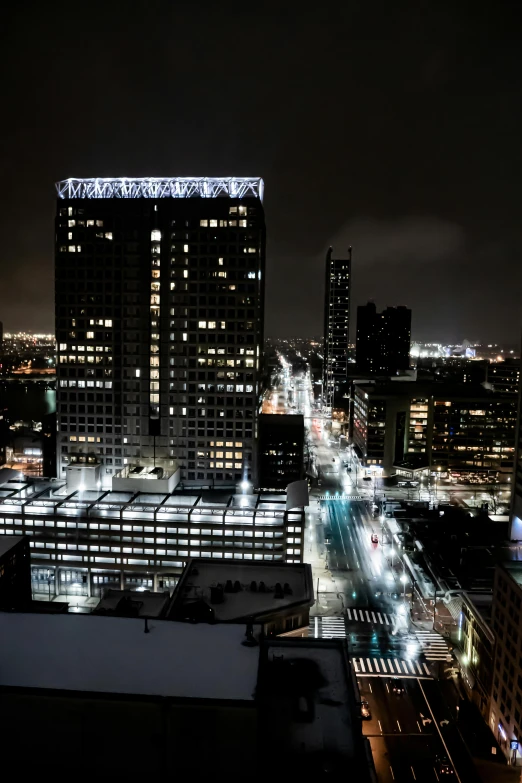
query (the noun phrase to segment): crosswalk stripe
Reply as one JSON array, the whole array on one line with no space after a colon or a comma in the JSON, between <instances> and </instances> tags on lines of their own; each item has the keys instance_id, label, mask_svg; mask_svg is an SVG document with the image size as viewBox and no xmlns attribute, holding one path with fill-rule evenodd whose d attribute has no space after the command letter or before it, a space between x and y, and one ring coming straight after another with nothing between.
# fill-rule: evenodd
<instances>
[{"instance_id":1,"label":"crosswalk stripe","mask_svg":"<svg viewBox=\"0 0 522 783\"><path fill-rule=\"evenodd\" d=\"M353 611L354 619L357 620L358 620L357 611L355 608L351 611Z\"/></svg>"},{"instance_id":2,"label":"crosswalk stripe","mask_svg":"<svg viewBox=\"0 0 522 783\"><path fill-rule=\"evenodd\" d=\"M350 608L347 608L347 611L348 619L351 620L351 612Z\"/></svg>"},{"instance_id":3,"label":"crosswalk stripe","mask_svg":"<svg viewBox=\"0 0 522 783\"><path fill-rule=\"evenodd\" d=\"M388 618L386 614L384 614L384 617L386 625L389 625L390 624L388 620Z\"/></svg>"},{"instance_id":4,"label":"crosswalk stripe","mask_svg":"<svg viewBox=\"0 0 522 783\"><path fill-rule=\"evenodd\" d=\"M373 622L377 622L376 617L373 611L370 613L372 614Z\"/></svg>"},{"instance_id":5,"label":"crosswalk stripe","mask_svg":"<svg viewBox=\"0 0 522 783\"><path fill-rule=\"evenodd\" d=\"M409 672L405 661L403 659L402 663L404 671L407 674L409 674Z\"/></svg>"},{"instance_id":6,"label":"crosswalk stripe","mask_svg":"<svg viewBox=\"0 0 522 783\"><path fill-rule=\"evenodd\" d=\"M377 614L379 618L379 621L382 625L383 621L382 617L380 613L380 612L377 612Z\"/></svg>"},{"instance_id":7,"label":"crosswalk stripe","mask_svg":"<svg viewBox=\"0 0 522 783\"><path fill-rule=\"evenodd\" d=\"M368 657L366 660L369 672L373 672L373 670L370 659Z\"/></svg>"},{"instance_id":8,"label":"crosswalk stripe","mask_svg":"<svg viewBox=\"0 0 522 783\"><path fill-rule=\"evenodd\" d=\"M356 660L354 658L353 660L353 665L356 673L360 672L359 671L358 665Z\"/></svg>"},{"instance_id":9,"label":"crosswalk stripe","mask_svg":"<svg viewBox=\"0 0 522 783\"><path fill-rule=\"evenodd\" d=\"M408 662L411 671L414 675L416 673L414 668L413 663L410 659Z\"/></svg>"},{"instance_id":10,"label":"crosswalk stripe","mask_svg":"<svg viewBox=\"0 0 522 783\"><path fill-rule=\"evenodd\" d=\"M401 670L398 662L396 658L395 661L395 665L398 673L401 674Z\"/></svg>"},{"instance_id":11,"label":"crosswalk stripe","mask_svg":"<svg viewBox=\"0 0 522 783\"><path fill-rule=\"evenodd\" d=\"M419 674L423 674L422 670L418 661L415 661L416 666L419 673Z\"/></svg>"},{"instance_id":12,"label":"crosswalk stripe","mask_svg":"<svg viewBox=\"0 0 522 783\"><path fill-rule=\"evenodd\" d=\"M366 617L368 622L370 622L370 618L367 610L365 610Z\"/></svg>"},{"instance_id":13,"label":"crosswalk stripe","mask_svg":"<svg viewBox=\"0 0 522 783\"><path fill-rule=\"evenodd\" d=\"M359 660L359 664L363 672L365 672L364 662L363 659L360 658Z\"/></svg>"},{"instance_id":14,"label":"crosswalk stripe","mask_svg":"<svg viewBox=\"0 0 522 783\"><path fill-rule=\"evenodd\" d=\"M429 676L430 672L428 666L427 667L426 663L423 663L424 668L427 675L428 674Z\"/></svg>"},{"instance_id":15,"label":"crosswalk stripe","mask_svg":"<svg viewBox=\"0 0 522 783\"><path fill-rule=\"evenodd\" d=\"M380 673L380 671L377 659L374 658L373 660L376 672L379 673Z\"/></svg>"},{"instance_id":16,"label":"crosswalk stripe","mask_svg":"<svg viewBox=\"0 0 522 783\"><path fill-rule=\"evenodd\" d=\"M380 660L382 668L384 673L387 673L387 670L385 660L381 658Z\"/></svg>"}]
</instances>

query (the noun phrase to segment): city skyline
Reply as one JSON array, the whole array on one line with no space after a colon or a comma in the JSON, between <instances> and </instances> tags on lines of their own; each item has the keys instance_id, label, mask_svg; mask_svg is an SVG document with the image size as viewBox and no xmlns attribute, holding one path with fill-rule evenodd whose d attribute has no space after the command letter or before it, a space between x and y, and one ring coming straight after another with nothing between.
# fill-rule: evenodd
<instances>
[{"instance_id":1,"label":"city skyline","mask_svg":"<svg viewBox=\"0 0 522 783\"><path fill-rule=\"evenodd\" d=\"M520 54L511 38L512 16L507 4L469 15L463 7L445 9L434 3L398 11L387 6L354 9L340 3L296 17L245 10L230 16L160 4L145 15L126 11L124 27L119 2L104 10L104 25L69 8L49 23L42 8L29 15L13 9L7 15L5 57L24 63L11 74L6 94L12 120L4 130L4 187L8 197L0 218L5 260L0 312L6 330L50 331L53 317L52 263L54 182L69 176L170 174L253 175L264 177L267 188L267 335L321 332L324 255L329 245L354 248L352 307L372 298L385 305L404 304L414 311L414 339L453 342L463 338L500 341L517 339L521 312L516 293L522 281L519 262L522 244L516 207L521 158L513 129L520 117L515 77ZM159 54L144 30L171 31L176 39L175 51ZM258 53L246 66L237 66L235 46L221 47L225 37ZM122 68L128 51L155 52ZM78 93L89 97L88 108L78 104ZM226 106L231 100L238 108L231 113Z\"/></svg>"}]
</instances>

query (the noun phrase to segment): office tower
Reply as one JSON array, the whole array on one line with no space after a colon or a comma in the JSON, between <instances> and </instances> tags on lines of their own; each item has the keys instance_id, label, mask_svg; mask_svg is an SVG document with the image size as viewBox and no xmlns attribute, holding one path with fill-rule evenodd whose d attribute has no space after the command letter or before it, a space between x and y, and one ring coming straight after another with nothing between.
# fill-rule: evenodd
<instances>
[{"instance_id":1,"label":"office tower","mask_svg":"<svg viewBox=\"0 0 522 783\"><path fill-rule=\"evenodd\" d=\"M265 243L262 179L254 178L215 178L123 179L71 179L57 183L56 252L56 295L58 458L58 478L66 478L68 466L85 466L78 487L94 484L89 468L97 470L95 484L110 487L113 475L149 470L151 476L180 469L183 485L220 486L251 479L263 332Z\"/></svg>"},{"instance_id":2,"label":"office tower","mask_svg":"<svg viewBox=\"0 0 522 783\"><path fill-rule=\"evenodd\" d=\"M373 301L368 304L357 308L356 362L358 371L386 375L395 375L407 371L410 363L409 359L411 332L411 310L403 306L393 307L388 307L379 314Z\"/></svg>"},{"instance_id":3,"label":"office tower","mask_svg":"<svg viewBox=\"0 0 522 783\"><path fill-rule=\"evenodd\" d=\"M332 409L335 395L339 390L340 384L346 380L347 366L347 355L349 332L351 269L351 246L348 250L348 259L333 259L332 254L333 250L330 246L326 257L325 280L324 333L323 364L323 406Z\"/></svg>"}]
</instances>

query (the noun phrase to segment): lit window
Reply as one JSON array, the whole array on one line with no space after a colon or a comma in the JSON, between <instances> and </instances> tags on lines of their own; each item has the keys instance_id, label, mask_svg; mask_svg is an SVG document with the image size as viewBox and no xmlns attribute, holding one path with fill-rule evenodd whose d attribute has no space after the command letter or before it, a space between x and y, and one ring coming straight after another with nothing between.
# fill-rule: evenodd
<instances>
[{"instance_id":1,"label":"lit window","mask_svg":"<svg viewBox=\"0 0 522 783\"><path fill-rule=\"evenodd\" d=\"M239 215L241 215L246 216L247 212L247 207L245 206L239 206Z\"/></svg>"},{"instance_id":2,"label":"lit window","mask_svg":"<svg viewBox=\"0 0 522 783\"><path fill-rule=\"evenodd\" d=\"M199 321L198 324L199 328L202 329L206 329L207 327L207 322L205 321Z\"/></svg>"},{"instance_id":3,"label":"lit window","mask_svg":"<svg viewBox=\"0 0 522 783\"><path fill-rule=\"evenodd\" d=\"M184 278L188 278L188 270L184 269L186 270L183 270L183 276Z\"/></svg>"},{"instance_id":4,"label":"lit window","mask_svg":"<svg viewBox=\"0 0 522 783\"><path fill-rule=\"evenodd\" d=\"M112 327L112 320L110 319L106 319L104 323L105 323L105 327Z\"/></svg>"},{"instance_id":5,"label":"lit window","mask_svg":"<svg viewBox=\"0 0 522 783\"><path fill-rule=\"evenodd\" d=\"M151 233L151 241L160 241L161 239L161 231L157 230L152 230Z\"/></svg>"},{"instance_id":6,"label":"lit window","mask_svg":"<svg viewBox=\"0 0 522 783\"><path fill-rule=\"evenodd\" d=\"M250 279L255 279L256 275L255 276L255 272L248 272L247 277Z\"/></svg>"},{"instance_id":7,"label":"lit window","mask_svg":"<svg viewBox=\"0 0 522 783\"><path fill-rule=\"evenodd\" d=\"M218 224L217 219L211 219L209 222L210 227L217 227Z\"/></svg>"},{"instance_id":8,"label":"lit window","mask_svg":"<svg viewBox=\"0 0 522 783\"><path fill-rule=\"evenodd\" d=\"M187 253L188 251L189 253L189 246L188 244L184 244L183 247L183 251Z\"/></svg>"},{"instance_id":9,"label":"lit window","mask_svg":"<svg viewBox=\"0 0 522 783\"><path fill-rule=\"evenodd\" d=\"M150 402L153 404L158 404L159 402L159 394L150 394Z\"/></svg>"},{"instance_id":10,"label":"lit window","mask_svg":"<svg viewBox=\"0 0 522 783\"><path fill-rule=\"evenodd\" d=\"M87 224L88 227L93 226L94 226L94 220L87 220L86 224Z\"/></svg>"},{"instance_id":11,"label":"lit window","mask_svg":"<svg viewBox=\"0 0 522 783\"><path fill-rule=\"evenodd\" d=\"M200 220L200 227L208 227L208 220L202 220L204 219Z\"/></svg>"},{"instance_id":12,"label":"lit window","mask_svg":"<svg viewBox=\"0 0 522 783\"><path fill-rule=\"evenodd\" d=\"M242 227L246 228L247 226L247 221L245 220L240 220L239 222L239 226Z\"/></svg>"},{"instance_id":13,"label":"lit window","mask_svg":"<svg viewBox=\"0 0 522 783\"><path fill-rule=\"evenodd\" d=\"M183 341L187 341L188 340L188 336L187 333L183 333L182 335L182 339Z\"/></svg>"},{"instance_id":14,"label":"lit window","mask_svg":"<svg viewBox=\"0 0 522 783\"><path fill-rule=\"evenodd\" d=\"M182 409L182 415L185 416L186 416L186 412L187 410L184 406Z\"/></svg>"},{"instance_id":15,"label":"lit window","mask_svg":"<svg viewBox=\"0 0 522 783\"><path fill-rule=\"evenodd\" d=\"M174 409L173 407L169 407L169 415L174 415Z\"/></svg>"},{"instance_id":16,"label":"lit window","mask_svg":"<svg viewBox=\"0 0 522 783\"><path fill-rule=\"evenodd\" d=\"M218 258L218 264L219 266L223 266L224 264L224 259L222 258Z\"/></svg>"},{"instance_id":17,"label":"lit window","mask_svg":"<svg viewBox=\"0 0 522 783\"><path fill-rule=\"evenodd\" d=\"M216 322L214 321L208 321L208 329L215 329L216 327Z\"/></svg>"},{"instance_id":18,"label":"lit window","mask_svg":"<svg viewBox=\"0 0 522 783\"><path fill-rule=\"evenodd\" d=\"M68 248L68 252L76 252L76 247L73 245L69 245Z\"/></svg>"},{"instance_id":19,"label":"lit window","mask_svg":"<svg viewBox=\"0 0 522 783\"><path fill-rule=\"evenodd\" d=\"M67 349L67 344L60 344L59 346L59 350L62 351L66 351Z\"/></svg>"},{"instance_id":20,"label":"lit window","mask_svg":"<svg viewBox=\"0 0 522 783\"><path fill-rule=\"evenodd\" d=\"M229 210L229 214L237 214L238 209L236 208L238 207L230 207Z\"/></svg>"},{"instance_id":21,"label":"lit window","mask_svg":"<svg viewBox=\"0 0 522 783\"><path fill-rule=\"evenodd\" d=\"M89 339L94 339L94 332L92 331L88 331L86 334L86 338Z\"/></svg>"},{"instance_id":22,"label":"lit window","mask_svg":"<svg viewBox=\"0 0 522 783\"><path fill-rule=\"evenodd\" d=\"M112 232L106 232L105 234L105 238L109 240L111 240L113 239L113 235Z\"/></svg>"},{"instance_id":23,"label":"lit window","mask_svg":"<svg viewBox=\"0 0 522 783\"><path fill-rule=\"evenodd\" d=\"M135 372L135 377L138 378L140 377L141 371L140 369L136 369Z\"/></svg>"},{"instance_id":24,"label":"lit window","mask_svg":"<svg viewBox=\"0 0 522 783\"><path fill-rule=\"evenodd\" d=\"M235 220L230 220L229 222L229 226L232 227L238 226L237 225L237 221Z\"/></svg>"},{"instance_id":25,"label":"lit window","mask_svg":"<svg viewBox=\"0 0 522 783\"><path fill-rule=\"evenodd\" d=\"M72 232L68 232L68 240L72 240L73 238L73 234Z\"/></svg>"},{"instance_id":26,"label":"lit window","mask_svg":"<svg viewBox=\"0 0 522 783\"><path fill-rule=\"evenodd\" d=\"M76 221L74 220L69 220L68 223L68 225L70 228L75 226L76 225Z\"/></svg>"},{"instance_id":27,"label":"lit window","mask_svg":"<svg viewBox=\"0 0 522 783\"><path fill-rule=\"evenodd\" d=\"M223 270L218 272L218 277L226 278L227 276L227 272Z\"/></svg>"}]
</instances>

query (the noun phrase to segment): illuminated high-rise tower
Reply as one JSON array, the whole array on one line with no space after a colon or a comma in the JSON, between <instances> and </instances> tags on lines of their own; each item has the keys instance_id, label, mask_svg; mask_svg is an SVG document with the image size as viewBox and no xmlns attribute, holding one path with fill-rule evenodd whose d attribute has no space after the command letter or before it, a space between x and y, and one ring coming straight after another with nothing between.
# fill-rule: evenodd
<instances>
[{"instance_id":1,"label":"illuminated high-rise tower","mask_svg":"<svg viewBox=\"0 0 522 783\"><path fill-rule=\"evenodd\" d=\"M57 394L58 436L58 478L65 478L68 465L98 466L97 481L108 488L115 473L134 471L139 476L141 467L168 470L180 468L183 485L224 486L251 479L263 336L265 243L262 179L254 178L215 178L123 179L70 179L57 184L56 251L56 332L58 347Z\"/></svg>"},{"instance_id":2,"label":"illuminated high-rise tower","mask_svg":"<svg viewBox=\"0 0 522 783\"><path fill-rule=\"evenodd\" d=\"M340 384L346 380L347 368L347 354L349 333L351 270L351 246L348 250L348 258L340 260L332 258L333 248L329 247L326 258L325 284L324 327L323 398L323 407L332 410L335 393L340 389Z\"/></svg>"}]
</instances>

